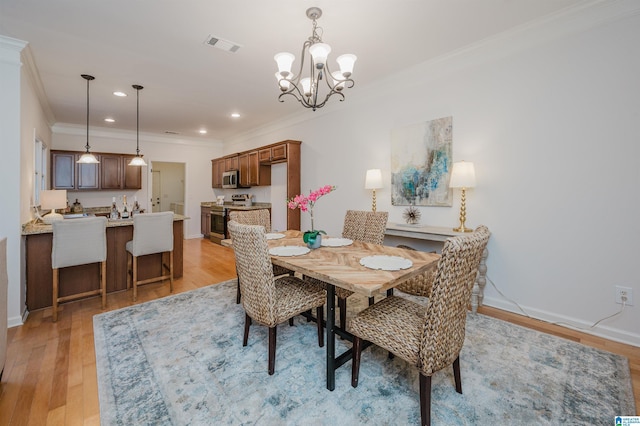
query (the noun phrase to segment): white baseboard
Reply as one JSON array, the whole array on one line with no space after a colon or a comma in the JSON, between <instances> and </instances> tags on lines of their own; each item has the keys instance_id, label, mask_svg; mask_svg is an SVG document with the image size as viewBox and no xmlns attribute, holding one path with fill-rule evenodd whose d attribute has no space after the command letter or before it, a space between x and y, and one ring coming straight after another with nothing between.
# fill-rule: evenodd
<instances>
[{"instance_id":1,"label":"white baseboard","mask_svg":"<svg viewBox=\"0 0 640 426\"><path fill-rule=\"evenodd\" d=\"M521 307L528 313L530 317L550 323L562 323L558 325L583 332L589 334L633 346L640 347L640 334L626 331L602 325L592 329L588 328L594 323L589 323L582 320L553 313L525 306ZM521 315L526 315L512 303L503 299L488 297L484 297L483 304L484 305Z\"/></svg>"},{"instance_id":2,"label":"white baseboard","mask_svg":"<svg viewBox=\"0 0 640 426\"><path fill-rule=\"evenodd\" d=\"M9 328L23 325L27 318L29 313L28 310L25 309L22 316L17 316L9 317L7 320L7 327Z\"/></svg>"}]
</instances>

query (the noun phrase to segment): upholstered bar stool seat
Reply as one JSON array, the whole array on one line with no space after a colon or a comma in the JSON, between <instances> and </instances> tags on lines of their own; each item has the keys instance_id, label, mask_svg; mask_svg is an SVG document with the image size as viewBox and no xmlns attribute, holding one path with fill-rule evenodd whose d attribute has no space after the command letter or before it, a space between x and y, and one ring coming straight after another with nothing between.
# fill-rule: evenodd
<instances>
[{"instance_id":1,"label":"upholstered bar stool seat","mask_svg":"<svg viewBox=\"0 0 640 426\"><path fill-rule=\"evenodd\" d=\"M170 292L173 292L173 225L174 213L170 212L148 213L135 215L133 219L133 240L126 242L126 248L128 259L127 289L133 286L133 301L137 301L137 286L160 281L170 279ZM156 277L140 280L138 278L138 258L141 256L169 252L169 264L167 265L162 260L162 268L161 275Z\"/></svg>"},{"instance_id":2,"label":"upholstered bar stool seat","mask_svg":"<svg viewBox=\"0 0 640 426\"><path fill-rule=\"evenodd\" d=\"M103 217L95 217L56 221L52 223L53 231L52 258L53 281L52 320L57 321L59 303L95 295L102 295L102 308L106 308L106 261L107 255L106 228L107 220ZM100 272L100 289L59 297L59 269L74 266L96 263L101 263Z\"/></svg>"}]
</instances>

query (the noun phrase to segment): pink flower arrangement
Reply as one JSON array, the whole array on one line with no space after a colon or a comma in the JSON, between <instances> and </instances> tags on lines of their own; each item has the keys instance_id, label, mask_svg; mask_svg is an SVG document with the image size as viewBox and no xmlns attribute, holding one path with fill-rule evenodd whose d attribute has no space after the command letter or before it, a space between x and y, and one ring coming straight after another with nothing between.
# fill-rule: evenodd
<instances>
[{"instance_id":1,"label":"pink flower arrangement","mask_svg":"<svg viewBox=\"0 0 640 426\"><path fill-rule=\"evenodd\" d=\"M311 191L307 197L301 194L294 197L287 201L288 208L293 209L299 208L303 212L310 212L311 218L311 231L316 233L324 231L315 231L314 226L313 208L318 199L327 194L328 194L336 189L336 187L331 185L326 185L314 191Z\"/></svg>"}]
</instances>

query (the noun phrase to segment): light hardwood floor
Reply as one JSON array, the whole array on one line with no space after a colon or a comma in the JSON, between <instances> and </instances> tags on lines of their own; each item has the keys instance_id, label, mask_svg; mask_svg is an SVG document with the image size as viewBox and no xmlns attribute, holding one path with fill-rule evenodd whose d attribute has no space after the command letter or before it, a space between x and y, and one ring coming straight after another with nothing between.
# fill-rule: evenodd
<instances>
[{"instance_id":1,"label":"light hardwood floor","mask_svg":"<svg viewBox=\"0 0 640 426\"><path fill-rule=\"evenodd\" d=\"M23 326L11 328L8 334L9 345L7 362L0 386L0 425L99 425L99 410L92 316L101 312L98 297L85 300L63 304L57 324L51 323L51 309L32 312ZM175 281L175 293L187 291L236 277L232 250L213 244L207 240L193 239L184 241L184 276ZM491 308L482 307L479 312L521 325L626 356L629 360L634 388L636 411L640 410L640 348L618 343L561 327ZM168 283L155 283L140 287L137 304L168 295ZM107 295L107 311L133 305L130 291Z\"/></svg>"}]
</instances>

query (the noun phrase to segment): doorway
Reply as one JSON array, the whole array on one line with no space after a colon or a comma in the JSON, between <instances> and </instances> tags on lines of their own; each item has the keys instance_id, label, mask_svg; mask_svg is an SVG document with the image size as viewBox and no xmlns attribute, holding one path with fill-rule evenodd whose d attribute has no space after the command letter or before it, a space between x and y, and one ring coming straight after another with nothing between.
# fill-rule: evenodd
<instances>
[{"instance_id":1,"label":"doorway","mask_svg":"<svg viewBox=\"0 0 640 426\"><path fill-rule=\"evenodd\" d=\"M185 185L185 163L161 162L153 161L151 165L151 189L152 187L151 200L152 212L172 211L177 214L184 215Z\"/></svg>"}]
</instances>

